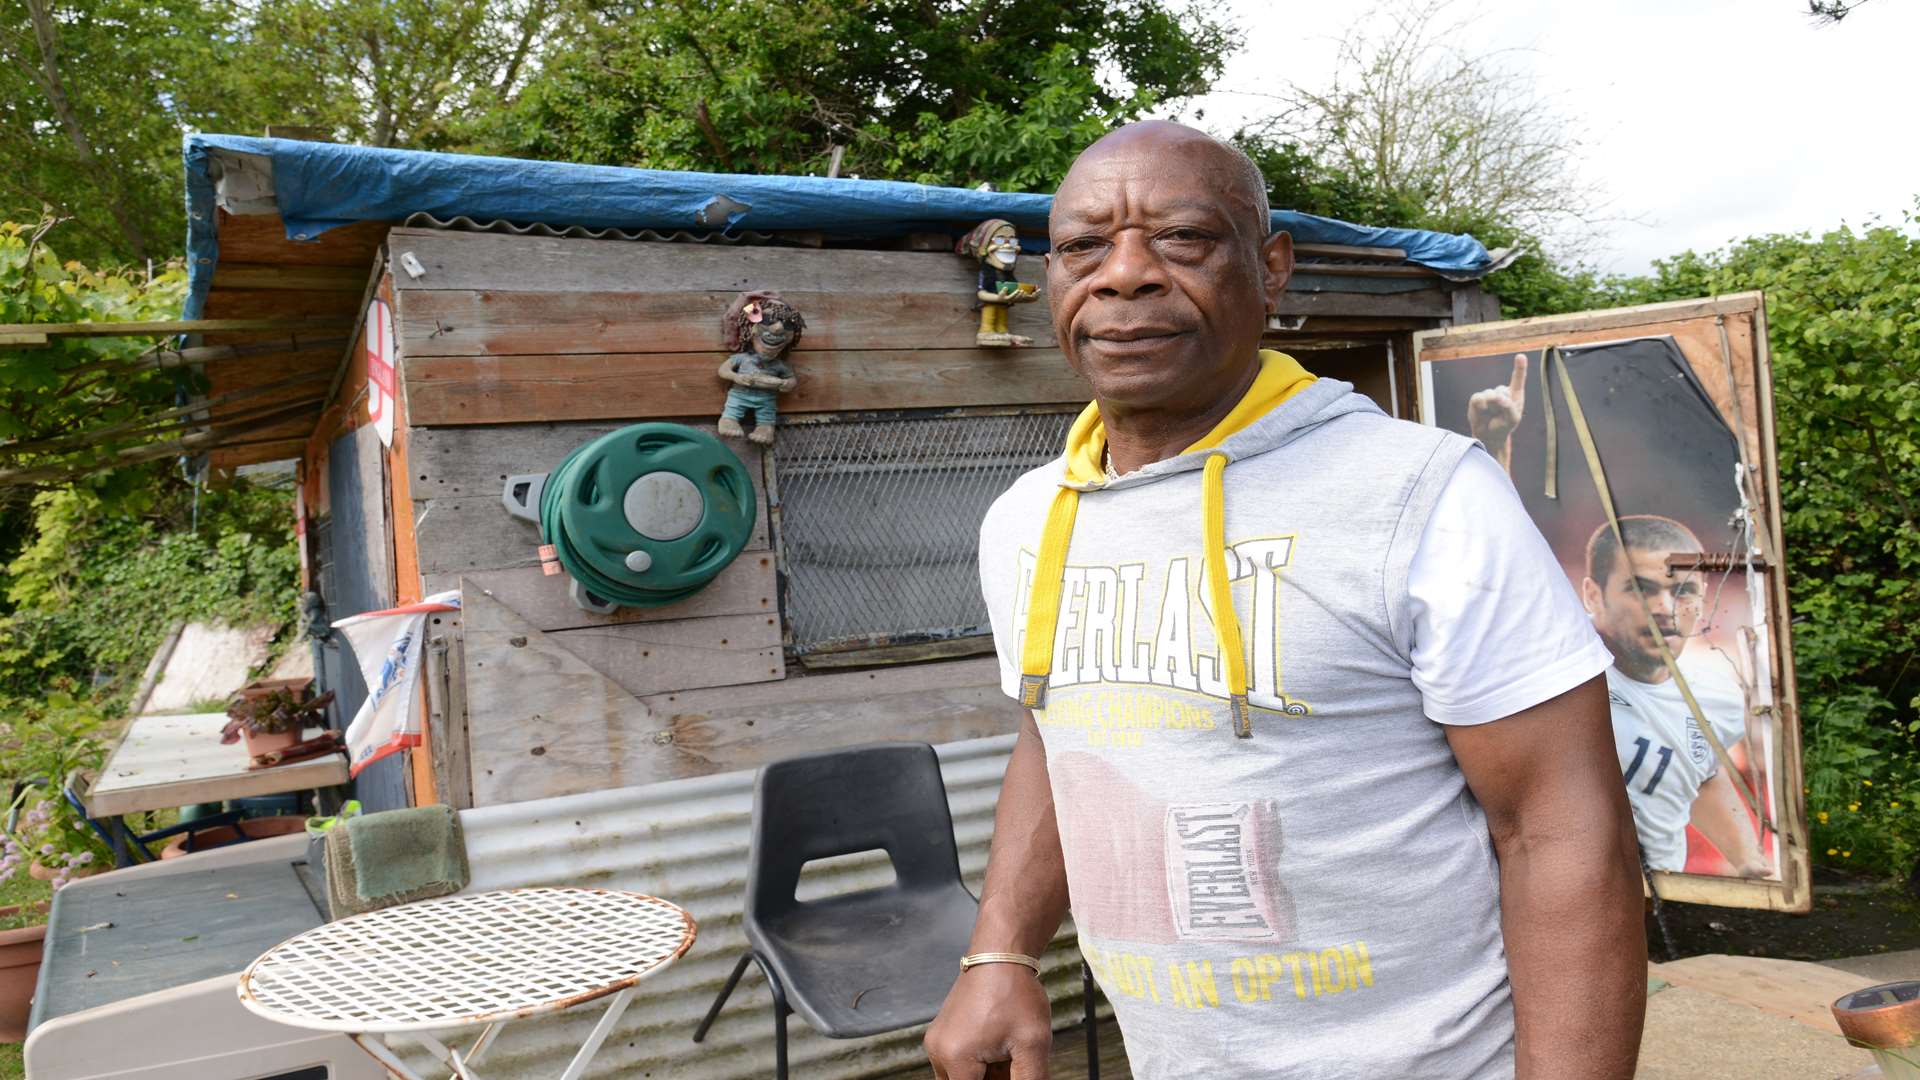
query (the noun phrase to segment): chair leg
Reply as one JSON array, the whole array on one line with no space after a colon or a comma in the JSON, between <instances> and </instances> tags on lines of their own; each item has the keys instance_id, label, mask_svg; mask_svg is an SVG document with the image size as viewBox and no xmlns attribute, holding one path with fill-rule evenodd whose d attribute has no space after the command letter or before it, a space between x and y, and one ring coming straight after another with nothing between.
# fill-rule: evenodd
<instances>
[{"instance_id":1,"label":"chair leg","mask_svg":"<svg viewBox=\"0 0 1920 1080\"><path fill-rule=\"evenodd\" d=\"M793 1011L788 1005L784 989L777 976L765 963L759 963L760 967L769 984L774 1003L775 1031L776 1042L775 1047L775 1080L788 1080L787 1018Z\"/></svg>"},{"instance_id":2,"label":"chair leg","mask_svg":"<svg viewBox=\"0 0 1920 1080\"><path fill-rule=\"evenodd\" d=\"M1099 1062L1098 1035L1096 1011L1096 988L1089 964L1083 961L1082 969L1087 1057L1087 1080L1099 1080Z\"/></svg>"},{"instance_id":3,"label":"chair leg","mask_svg":"<svg viewBox=\"0 0 1920 1080\"><path fill-rule=\"evenodd\" d=\"M750 950L741 957L694 1034L693 1041L697 1043L702 1042L726 1001L734 990L748 965L754 958Z\"/></svg>"}]
</instances>

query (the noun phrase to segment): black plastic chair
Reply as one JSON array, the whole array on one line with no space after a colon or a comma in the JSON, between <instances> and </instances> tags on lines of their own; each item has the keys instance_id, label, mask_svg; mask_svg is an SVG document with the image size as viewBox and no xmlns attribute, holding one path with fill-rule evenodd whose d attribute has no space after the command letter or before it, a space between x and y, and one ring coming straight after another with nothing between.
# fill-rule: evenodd
<instances>
[{"instance_id":1,"label":"black plastic chair","mask_svg":"<svg viewBox=\"0 0 1920 1080\"><path fill-rule=\"evenodd\" d=\"M767 764L756 778L744 919L750 952L741 957L695 1033L692 1040L702 1041L751 961L769 982L774 1004L777 1079L788 1077L786 1017L796 1013L815 1030L833 1039L868 1036L930 1022L954 982L977 915L978 902L962 881L944 784L933 748L925 743L886 743L799 756ZM809 861L882 849L891 858L896 880L887 886L803 902L795 898L802 868ZM1098 1080L1092 975L1082 964L1088 1023L1089 1079Z\"/></svg>"}]
</instances>

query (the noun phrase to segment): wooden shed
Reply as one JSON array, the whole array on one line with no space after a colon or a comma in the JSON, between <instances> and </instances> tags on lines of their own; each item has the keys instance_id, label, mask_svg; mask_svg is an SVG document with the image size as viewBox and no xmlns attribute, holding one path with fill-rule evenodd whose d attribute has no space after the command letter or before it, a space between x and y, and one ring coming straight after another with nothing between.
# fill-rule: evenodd
<instances>
[{"instance_id":1,"label":"wooden shed","mask_svg":"<svg viewBox=\"0 0 1920 1080\"><path fill-rule=\"evenodd\" d=\"M485 805L745 769L794 752L891 738L940 743L1014 731L1019 712L1000 692L975 574L975 530L987 503L1020 473L1052 458L1088 390L1064 365L1041 303L1015 308L1012 331L1034 338L1032 348L975 348L974 263L953 253L954 240L987 216L1012 220L1027 252L1044 251L1047 198L864 181L662 173L201 135L187 147L195 281L187 317L284 319L283 329L208 336L243 348L206 366L213 419L248 418L249 438L213 453L216 468L297 457L305 579L322 622L458 589L463 607L429 620L425 742L360 774L358 795L373 808L431 801ZM806 314L807 329L791 359L798 378L771 448L731 442L754 479L755 525L742 553L697 594L666 606L592 613L570 600L567 577L543 572L539 530L502 503L507 478L550 471L576 446L629 423L668 420L710 430L722 404L720 315L742 289L776 290ZM1415 416L1412 333L1497 316L1475 279L1498 265L1473 239L1275 214L1295 236L1301 264L1267 336L1318 373L1350 380L1395 415ZM390 446L371 424L366 315L377 298L391 306L396 378ZM321 677L350 715L366 690L337 636L325 640ZM1045 279L1037 254L1017 267L1023 281Z\"/></svg>"}]
</instances>

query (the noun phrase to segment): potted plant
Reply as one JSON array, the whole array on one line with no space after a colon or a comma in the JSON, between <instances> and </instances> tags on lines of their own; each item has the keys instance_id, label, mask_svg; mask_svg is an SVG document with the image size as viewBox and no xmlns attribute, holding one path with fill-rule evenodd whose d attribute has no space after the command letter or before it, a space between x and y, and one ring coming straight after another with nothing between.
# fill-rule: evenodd
<instances>
[{"instance_id":1,"label":"potted plant","mask_svg":"<svg viewBox=\"0 0 1920 1080\"><path fill-rule=\"evenodd\" d=\"M0 726L0 760L13 780L5 817L5 849L0 854L0 881L24 868L33 878L51 882L56 889L75 877L101 872L111 866L110 849L66 796L65 783L75 771L98 768L104 760L107 748L99 736L101 717L95 708L58 693L47 696L43 707L17 721Z\"/></svg>"},{"instance_id":2,"label":"potted plant","mask_svg":"<svg viewBox=\"0 0 1920 1080\"><path fill-rule=\"evenodd\" d=\"M5 833L0 838L0 883L24 872L58 890L74 878L110 869L109 850L63 793L64 780L76 770L99 767L107 750L98 736L101 715L91 706L52 692L0 727L0 772L12 780L4 817ZM0 909L0 1042L19 1042L22 1038L41 960L45 931L42 903Z\"/></svg>"},{"instance_id":3,"label":"potted plant","mask_svg":"<svg viewBox=\"0 0 1920 1080\"><path fill-rule=\"evenodd\" d=\"M305 727L324 725L323 709L333 698L332 691L313 698L309 679L257 681L235 692L225 709L230 721L222 730L222 743L244 740L248 755L255 758L293 746L301 741Z\"/></svg>"}]
</instances>

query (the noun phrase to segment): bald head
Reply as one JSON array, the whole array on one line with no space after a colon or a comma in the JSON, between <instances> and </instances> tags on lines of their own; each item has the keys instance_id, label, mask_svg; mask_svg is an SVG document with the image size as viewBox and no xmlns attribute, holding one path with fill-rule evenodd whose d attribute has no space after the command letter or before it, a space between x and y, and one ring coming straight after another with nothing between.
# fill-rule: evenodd
<instances>
[{"instance_id":1,"label":"bald head","mask_svg":"<svg viewBox=\"0 0 1920 1080\"><path fill-rule=\"evenodd\" d=\"M1215 191L1256 215L1255 239L1264 239L1271 232L1271 214L1266 181L1258 166L1239 148L1192 127L1166 120L1146 120L1118 127L1088 146L1075 160L1055 194L1067 191L1078 173L1085 173L1109 158L1138 156L1155 159L1165 167L1182 167L1209 174L1221 182Z\"/></svg>"},{"instance_id":2,"label":"bald head","mask_svg":"<svg viewBox=\"0 0 1920 1080\"><path fill-rule=\"evenodd\" d=\"M1272 233L1263 178L1244 154L1195 129L1161 120L1123 126L1094 143L1077 158L1055 194L1049 216L1048 295L1058 340L1069 364L1091 384L1111 432L1135 423L1162 432L1204 434L1249 385L1259 366L1258 349L1268 313L1276 311L1294 262L1289 235Z\"/></svg>"}]
</instances>

